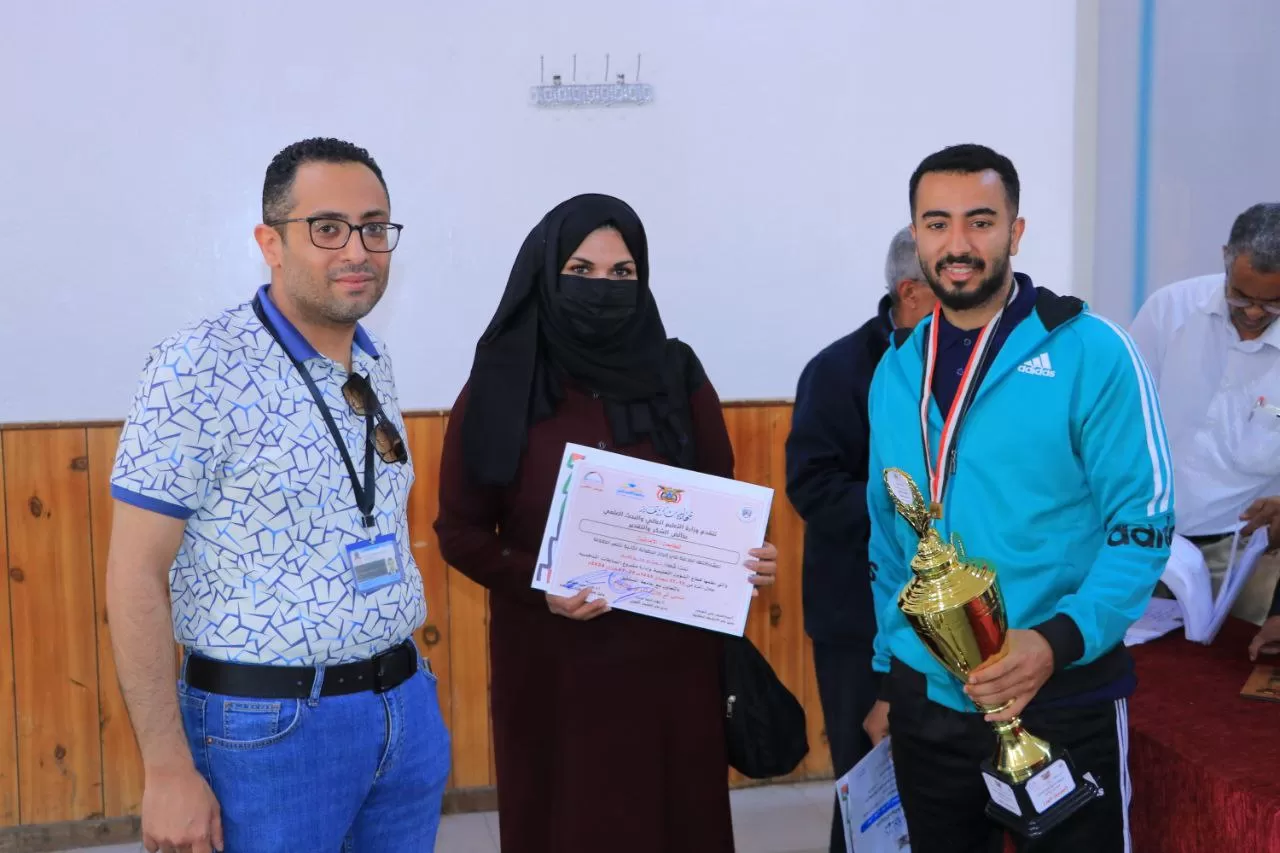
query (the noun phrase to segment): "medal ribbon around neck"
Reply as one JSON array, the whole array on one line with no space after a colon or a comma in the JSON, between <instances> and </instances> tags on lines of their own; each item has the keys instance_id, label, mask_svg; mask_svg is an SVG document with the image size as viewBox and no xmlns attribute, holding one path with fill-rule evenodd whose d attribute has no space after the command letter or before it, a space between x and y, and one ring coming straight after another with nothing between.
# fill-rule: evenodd
<instances>
[{"instance_id":1,"label":"medal ribbon around neck","mask_svg":"<svg viewBox=\"0 0 1280 853\"><path fill-rule=\"evenodd\" d=\"M932 394L932 384L936 365L941 309L941 303L936 304L932 314L932 321L928 334L926 365L922 383L920 412L923 448L929 480L931 514L936 519L941 518L942 502L949 473L947 463L955 442L959 426L978 387L977 377L986 359L992 337L1004 314L1017 292L1018 286L1015 281L1005 302L997 313L984 326L969 356L956 393L946 414L940 438L936 462L930 452L928 423L929 405Z\"/></svg>"}]
</instances>

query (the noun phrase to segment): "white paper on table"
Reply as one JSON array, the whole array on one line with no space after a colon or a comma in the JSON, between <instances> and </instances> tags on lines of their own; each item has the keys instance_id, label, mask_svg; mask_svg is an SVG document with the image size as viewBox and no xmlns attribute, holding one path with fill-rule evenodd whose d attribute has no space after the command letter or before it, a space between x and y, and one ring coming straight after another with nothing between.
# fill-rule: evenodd
<instances>
[{"instance_id":1,"label":"white paper on table","mask_svg":"<svg viewBox=\"0 0 1280 853\"><path fill-rule=\"evenodd\" d=\"M742 637L751 600L749 550L762 546L774 495L770 488L668 466L576 444L566 444L531 586L558 595L571 596L588 587L616 608Z\"/></svg>"},{"instance_id":2,"label":"white paper on table","mask_svg":"<svg viewBox=\"0 0 1280 853\"><path fill-rule=\"evenodd\" d=\"M1205 638L1200 642L1209 643L1213 641L1238 598L1241 591L1255 569L1258 559L1266 552L1269 540L1267 526L1261 526L1251 535L1243 551L1240 550L1240 529L1235 532L1228 567L1224 574L1217 598L1214 602L1211 621Z\"/></svg>"},{"instance_id":3,"label":"white paper on table","mask_svg":"<svg viewBox=\"0 0 1280 853\"><path fill-rule=\"evenodd\" d=\"M1171 543L1171 552L1161 579L1174 595L1174 600L1152 599L1142 617L1125 634L1125 645L1133 645L1151 640L1183 624L1186 640L1208 645L1214 640L1269 543L1267 527L1261 527L1250 536L1244 548L1240 548L1240 527L1235 531L1230 559L1217 595L1213 594L1210 573L1200 550L1183 536L1175 534Z\"/></svg>"},{"instance_id":4,"label":"white paper on table","mask_svg":"<svg viewBox=\"0 0 1280 853\"><path fill-rule=\"evenodd\" d=\"M1176 599L1152 598L1149 602L1143 616L1130 626L1124 637L1124 645L1129 646L1141 644L1157 638L1183 626L1184 622L1182 607Z\"/></svg>"},{"instance_id":5,"label":"white paper on table","mask_svg":"<svg viewBox=\"0 0 1280 853\"><path fill-rule=\"evenodd\" d=\"M891 738L885 737L847 773L835 783L845 830L847 848L855 853L909 853L910 849L906 823L899 797L891 754Z\"/></svg>"},{"instance_id":6,"label":"white paper on table","mask_svg":"<svg viewBox=\"0 0 1280 853\"><path fill-rule=\"evenodd\" d=\"M1208 569L1200 550L1183 536L1175 534L1171 543L1170 555L1161 579L1174 595L1182 610L1186 639L1200 641L1207 633L1213 617L1213 593Z\"/></svg>"}]
</instances>

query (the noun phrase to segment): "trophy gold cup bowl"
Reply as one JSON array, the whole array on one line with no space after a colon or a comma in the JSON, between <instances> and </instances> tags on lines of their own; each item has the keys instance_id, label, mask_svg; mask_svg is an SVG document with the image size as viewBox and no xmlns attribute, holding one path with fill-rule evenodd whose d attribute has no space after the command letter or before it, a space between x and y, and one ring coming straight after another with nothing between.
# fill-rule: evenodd
<instances>
[{"instance_id":1,"label":"trophy gold cup bowl","mask_svg":"<svg viewBox=\"0 0 1280 853\"><path fill-rule=\"evenodd\" d=\"M915 555L910 561L913 577L899 593L897 605L930 654L952 675L966 684L972 671L999 660L1006 654L1007 617L995 571L987 565L969 560L958 537L946 543L933 526L932 516L916 484L904 470L888 467L884 472L885 484L897 512L911 525L920 539ZM1077 775L1067 754L1027 731L1017 716L1009 720L991 723L997 739L997 752L980 767L992 797L986 813L1026 837L1039 837L1098 794L1094 781ZM996 707L975 703L983 715L1002 712L1013 704L1012 700Z\"/></svg>"}]
</instances>

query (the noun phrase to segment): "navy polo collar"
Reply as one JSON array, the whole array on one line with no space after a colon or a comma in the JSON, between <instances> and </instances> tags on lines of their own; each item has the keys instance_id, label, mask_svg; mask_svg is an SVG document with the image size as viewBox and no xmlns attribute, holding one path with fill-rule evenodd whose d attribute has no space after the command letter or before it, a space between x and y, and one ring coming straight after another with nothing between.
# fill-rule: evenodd
<instances>
[{"instance_id":1,"label":"navy polo collar","mask_svg":"<svg viewBox=\"0 0 1280 853\"><path fill-rule=\"evenodd\" d=\"M269 294L269 283L261 286L257 293L264 312L276 330L281 343L293 358L301 362L321 356L299 331L279 310L274 304ZM370 356L377 359L380 355L368 334L361 325L357 323L354 336L354 344Z\"/></svg>"}]
</instances>

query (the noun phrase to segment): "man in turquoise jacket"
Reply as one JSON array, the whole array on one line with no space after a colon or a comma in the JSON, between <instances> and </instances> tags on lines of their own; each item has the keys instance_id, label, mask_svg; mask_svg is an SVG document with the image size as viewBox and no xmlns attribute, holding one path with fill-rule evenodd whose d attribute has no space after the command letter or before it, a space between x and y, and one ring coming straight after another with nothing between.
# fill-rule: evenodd
<instances>
[{"instance_id":1,"label":"man in turquoise jacket","mask_svg":"<svg viewBox=\"0 0 1280 853\"><path fill-rule=\"evenodd\" d=\"M1100 788L1098 796L1026 850L1128 852L1127 699L1137 682L1123 640L1126 629L1141 615L1167 560L1174 523L1174 496L1165 430L1154 385L1133 342L1120 327L1090 312L1080 299L1055 294L1010 267L1026 224L1018 215L1019 179L1011 161L984 146L960 145L932 154L914 172L909 185L914 235L924 272L940 302L931 319L897 334L875 375L870 392L869 550L877 624L872 668L886 675L866 727L873 742L892 734L895 770L914 853L999 850L1001 829L983 814L990 796L978 766L996 750L991 722L1020 715L1030 732L1070 752L1079 773L1090 773ZM961 683L934 660L897 607L897 596L909 579L918 536L895 512L881 477L886 466L910 473L939 516L934 525L945 539L958 532L970 556L992 564L1002 590L1009 622L1007 656ZM1006 711L983 718L974 700L990 707L1013 701Z\"/></svg>"}]
</instances>

